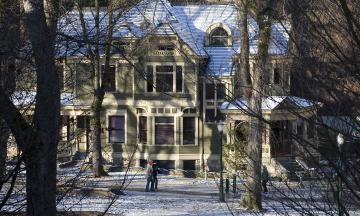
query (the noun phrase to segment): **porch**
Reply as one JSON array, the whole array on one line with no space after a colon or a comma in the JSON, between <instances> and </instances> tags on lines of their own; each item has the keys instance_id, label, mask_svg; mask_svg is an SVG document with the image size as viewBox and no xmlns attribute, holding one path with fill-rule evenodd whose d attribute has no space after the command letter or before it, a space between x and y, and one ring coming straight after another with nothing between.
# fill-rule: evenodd
<instances>
[{"instance_id":1,"label":"porch","mask_svg":"<svg viewBox=\"0 0 360 216\"><path fill-rule=\"evenodd\" d=\"M262 105L263 124L262 153L262 163L268 167L270 174L277 175L289 171L281 165L280 161L295 161L299 156L303 158L308 153L308 149L304 149L302 144L304 140L313 142L316 146L317 141L316 136L310 137L307 133L309 126L306 120L315 115L319 104L300 98L289 96L274 96L263 98ZM246 100L238 100L232 103L226 102L221 105L221 111L226 115L227 141L227 146L233 146L232 151L242 149L236 146L242 145L243 150L247 144L248 132L250 118ZM246 160L245 150L241 153L232 152L236 160L239 161L239 157L243 156L242 163ZM228 169L237 169L236 167L232 167L229 165Z\"/></svg>"}]
</instances>

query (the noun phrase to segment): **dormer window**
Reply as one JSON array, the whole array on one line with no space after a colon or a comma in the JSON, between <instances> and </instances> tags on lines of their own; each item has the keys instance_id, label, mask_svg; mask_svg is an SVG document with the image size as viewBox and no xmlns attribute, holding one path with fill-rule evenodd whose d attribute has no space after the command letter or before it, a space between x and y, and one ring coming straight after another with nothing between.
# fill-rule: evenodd
<instances>
[{"instance_id":1,"label":"dormer window","mask_svg":"<svg viewBox=\"0 0 360 216\"><path fill-rule=\"evenodd\" d=\"M221 23L217 23L212 25L207 29L206 34L205 45L208 46L216 46L220 47L227 46L231 46L232 44L232 30L227 26Z\"/></svg>"},{"instance_id":2,"label":"dormer window","mask_svg":"<svg viewBox=\"0 0 360 216\"><path fill-rule=\"evenodd\" d=\"M226 30L220 27L216 28L210 33L210 41L209 45L214 46L228 46L228 40L229 36Z\"/></svg>"}]
</instances>

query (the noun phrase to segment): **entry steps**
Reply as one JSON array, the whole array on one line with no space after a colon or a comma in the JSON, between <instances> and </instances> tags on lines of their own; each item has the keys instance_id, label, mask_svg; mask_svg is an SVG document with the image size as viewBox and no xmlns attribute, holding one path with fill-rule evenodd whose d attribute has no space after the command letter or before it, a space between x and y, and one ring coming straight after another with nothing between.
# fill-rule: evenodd
<instances>
[{"instance_id":1,"label":"entry steps","mask_svg":"<svg viewBox=\"0 0 360 216\"><path fill-rule=\"evenodd\" d=\"M311 177L309 173L293 158L280 158L276 160L288 171L288 180L291 181L300 181L300 176L302 179L303 180L309 180Z\"/></svg>"}]
</instances>

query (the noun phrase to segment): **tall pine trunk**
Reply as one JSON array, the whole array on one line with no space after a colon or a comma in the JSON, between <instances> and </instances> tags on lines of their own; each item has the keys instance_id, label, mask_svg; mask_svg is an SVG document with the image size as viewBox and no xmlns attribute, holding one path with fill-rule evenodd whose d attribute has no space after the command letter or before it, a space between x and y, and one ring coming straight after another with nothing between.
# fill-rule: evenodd
<instances>
[{"instance_id":1,"label":"tall pine trunk","mask_svg":"<svg viewBox=\"0 0 360 216\"><path fill-rule=\"evenodd\" d=\"M246 150L247 154L247 160L246 181L245 185L246 191L242 197L240 203L242 207L251 210L255 210L257 211L262 209L262 200L261 177L262 155L263 129L264 130L262 118L262 111L261 106L262 98L264 95L264 90L267 85L266 80L264 81L265 76L267 76L266 71L266 67L268 60L268 51L271 29L271 24L269 16L266 12L271 5L271 1L264 1L258 0L254 9L254 10L259 29L258 53L255 57L255 68L253 76L251 96L249 102L249 107L251 115L250 119L249 142Z\"/></svg>"}]
</instances>

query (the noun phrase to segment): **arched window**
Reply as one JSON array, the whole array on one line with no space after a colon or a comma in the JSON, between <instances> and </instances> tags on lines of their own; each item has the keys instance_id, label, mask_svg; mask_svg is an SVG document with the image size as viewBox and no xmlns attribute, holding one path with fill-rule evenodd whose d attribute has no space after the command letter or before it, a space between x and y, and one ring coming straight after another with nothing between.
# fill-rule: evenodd
<instances>
[{"instance_id":1,"label":"arched window","mask_svg":"<svg viewBox=\"0 0 360 216\"><path fill-rule=\"evenodd\" d=\"M227 46L228 44L229 35L225 29L221 27L218 27L211 31L209 41L209 45L214 46Z\"/></svg>"}]
</instances>

